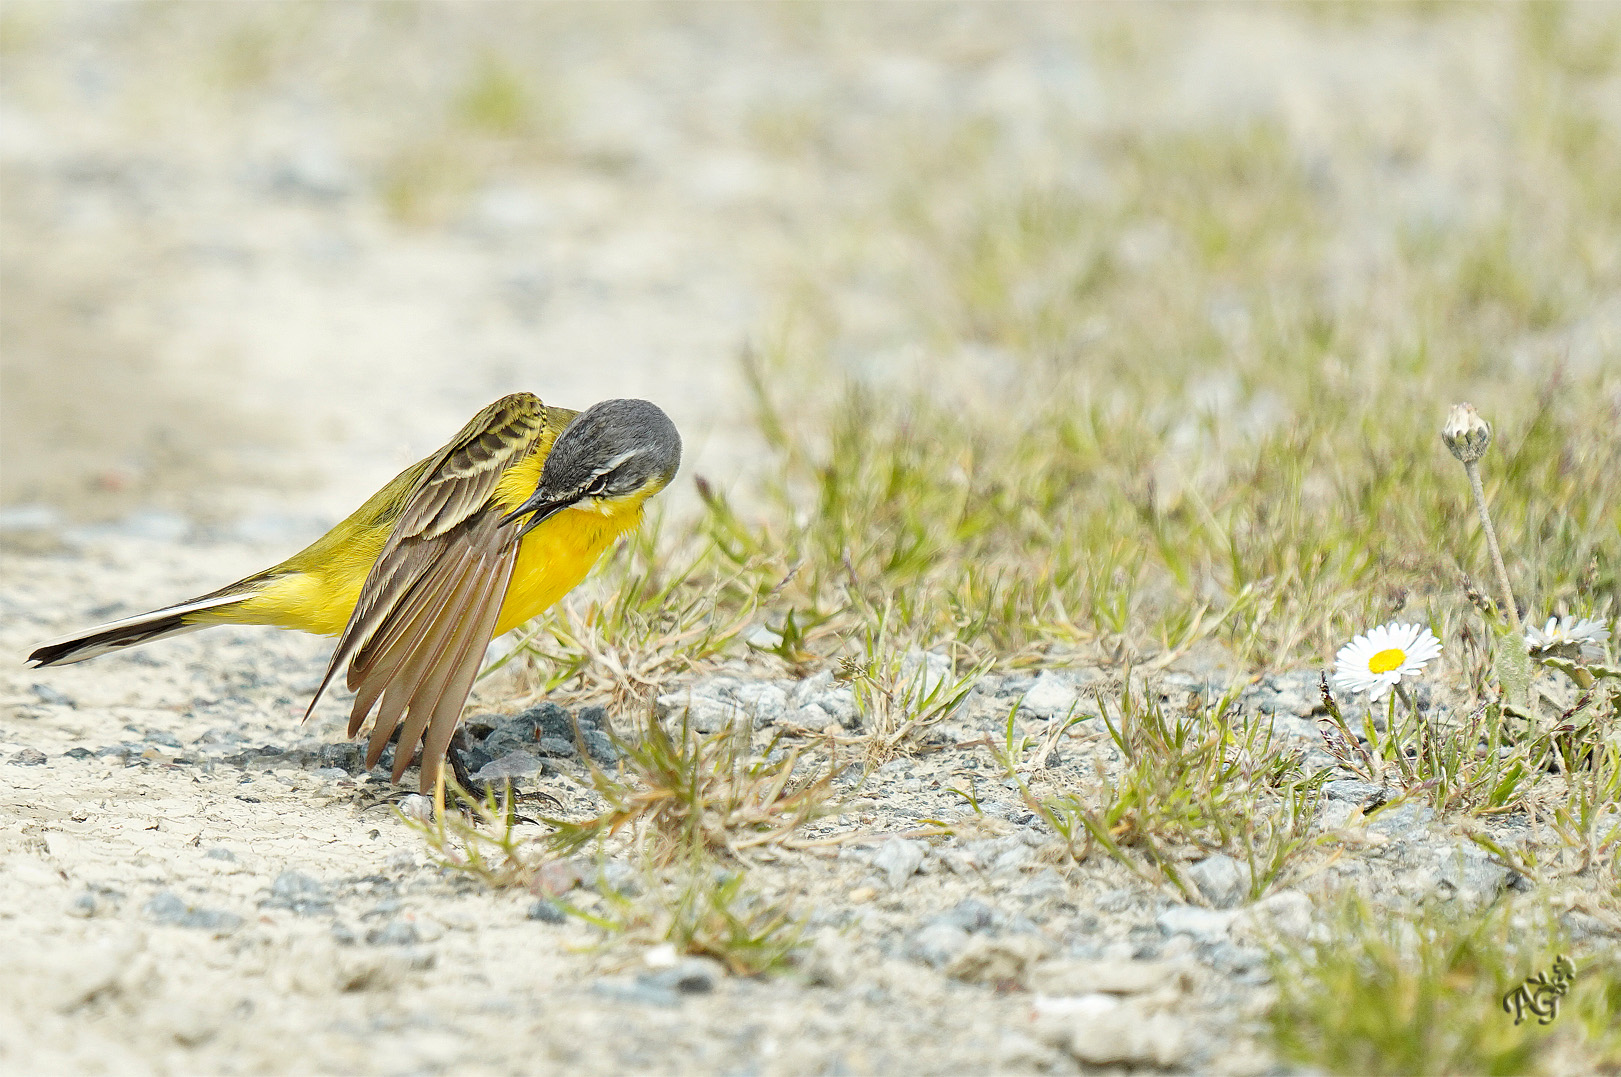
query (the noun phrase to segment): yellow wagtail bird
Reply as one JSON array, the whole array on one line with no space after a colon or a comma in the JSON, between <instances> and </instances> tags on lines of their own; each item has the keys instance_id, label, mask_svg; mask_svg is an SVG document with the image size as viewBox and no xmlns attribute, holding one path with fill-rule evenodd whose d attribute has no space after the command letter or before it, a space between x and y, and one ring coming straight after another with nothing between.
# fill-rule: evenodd
<instances>
[{"instance_id":1,"label":"yellow wagtail bird","mask_svg":"<svg viewBox=\"0 0 1621 1077\"><path fill-rule=\"evenodd\" d=\"M217 624L268 625L339 637L329 667L306 712L306 720L339 668L347 665L347 685L356 692L348 732L353 738L376 707L366 760L373 767L402 720L392 779L398 781L421 743L420 789L425 793L436 786L451 739L489 640L546 610L581 581L605 549L640 522L644 501L670 483L681 461L681 437L663 410L646 401L615 398L580 412L546 406L532 393L506 395L479 413L445 447L401 473L332 530L284 562L204 596L42 644L29 657L35 667L75 663L115 650Z\"/></svg>"}]
</instances>

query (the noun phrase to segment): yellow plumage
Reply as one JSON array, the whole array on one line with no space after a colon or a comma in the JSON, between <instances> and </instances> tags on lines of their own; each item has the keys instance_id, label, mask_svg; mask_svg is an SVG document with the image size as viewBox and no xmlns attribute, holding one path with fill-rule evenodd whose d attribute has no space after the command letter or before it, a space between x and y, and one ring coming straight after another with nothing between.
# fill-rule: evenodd
<instances>
[{"instance_id":1,"label":"yellow plumage","mask_svg":"<svg viewBox=\"0 0 1621 1077\"><path fill-rule=\"evenodd\" d=\"M407 470L311 546L260 575L257 589L238 604L188 614L188 624L260 624L330 636L340 635L348 622L365 580L397 519L405 496L428 461L424 461ZM602 554L616 539L639 524L646 495L601 509L567 508L539 525L522 540L511 580L495 629L497 636L542 613L581 582ZM557 431L552 430L538 443L534 452L508 469L498 481L492 501L506 512L517 508L534 490Z\"/></svg>"}]
</instances>

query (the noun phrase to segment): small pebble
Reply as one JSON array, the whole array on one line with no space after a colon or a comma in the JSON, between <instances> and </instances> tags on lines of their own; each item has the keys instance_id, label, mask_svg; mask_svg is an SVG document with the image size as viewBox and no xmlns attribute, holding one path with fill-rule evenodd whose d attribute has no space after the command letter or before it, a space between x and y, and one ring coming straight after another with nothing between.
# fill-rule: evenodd
<instances>
[{"instance_id":1,"label":"small pebble","mask_svg":"<svg viewBox=\"0 0 1621 1077\"><path fill-rule=\"evenodd\" d=\"M414 925L397 919L382 927L373 929L367 932L364 940L371 945L410 945L418 942L418 935Z\"/></svg>"},{"instance_id":2,"label":"small pebble","mask_svg":"<svg viewBox=\"0 0 1621 1077\"><path fill-rule=\"evenodd\" d=\"M399 811L407 818L422 822L431 822L433 815L433 807L432 802L428 797L418 794L410 794L400 800L397 806Z\"/></svg>"},{"instance_id":3,"label":"small pebble","mask_svg":"<svg viewBox=\"0 0 1621 1077\"><path fill-rule=\"evenodd\" d=\"M528 919L551 924L560 924L566 922L568 916L556 902L548 900L537 900L531 904L526 915Z\"/></svg>"},{"instance_id":4,"label":"small pebble","mask_svg":"<svg viewBox=\"0 0 1621 1077\"><path fill-rule=\"evenodd\" d=\"M638 981L648 986L670 990L683 994L702 994L712 992L717 984L725 975L724 970L717 960L701 957L689 957L679 961L672 967L654 972L645 973L638 977Z\"/></svg>"},{"instance_id":5,"label":"small pebble","mask_svg":"<svg viewBox=\"0 0 1621 1077\"><path fill-rule=\"evenodd\" d=\"M40 683L36 683L31 686L31 690L39 701L45 704L68 707L76 707L76 701L51 685Z\"/></svg>"},{"instance_id":6,"label":"small pebble","mask_svg":"<svg viewBox=\"0 0 1621 1077\"><path fill-rule=\"evenodd\" d=\"M873 865L885 874L888 884L893 889L900 888L922 865L928 848L924 843L909 839L893 838L881 844L873 859Z\"/></svg>"}]
</instances>

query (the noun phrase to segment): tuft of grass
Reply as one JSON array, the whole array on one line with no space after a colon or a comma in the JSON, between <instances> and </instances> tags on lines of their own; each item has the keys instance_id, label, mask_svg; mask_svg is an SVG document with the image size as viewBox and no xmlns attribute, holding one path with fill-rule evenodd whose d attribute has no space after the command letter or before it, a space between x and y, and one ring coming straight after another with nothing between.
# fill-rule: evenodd
<instances>
[{"instance_id":1,"label":"tuft of grass","mask_svg":"<svg viewBox=\"0 0 1621 1077\"><path fill-rule=\"evenodd\" d=\"M1319 943L1274 955L1273 977L1280 996L1268 1016L1274 1046L1286 1061L1331 1073L1362 1074L1458 1073L1515 1074L1552 1070L1548 1063L1559 1056L1585 1070L1621 1061L1621 997L1614 955L1573 952L1550 917L1501 905L1473 915L1439 903L1401 910L1378 909L1359 896L1345 896L1331 914ZM1573 954L1577 978L1550 1026L1528 1021L1516 1026L1502 1006L1503 995L1526 978L1549 968L1558 953Z\"/></svg>"},{"instance_id":2,"label":"tuft of grass","mask_svg":"<svg viewBox=\"0 0 1621 1077\"><path fill-rule=\"evenodd\" d=\"M734 975L754 975L784 971L801 943L802 923L790 911L749 889L744 870L720 867L700 857L670 869L644 871L642 886L634 894L603 886L600 907L594 911L564 903L564 910L607 932L635 943L672 943L681 954L716 958Z\"/></svg>"},{"instance_id":3,"label":"tuft of grass","mask_svg":"<svg viewBox=\"0 0 1621 1077\"><path fill-rule=\"evenodd\" d=\"M642 864L641 885L625 891L603 883L591 905L558 900L564 910L612 935L634 943L671 942L682 953L719 958L733 973L750 975L780 969L798 945L801 925L791 910L751 891L746 876L749 852L768 846L795 847L795 832L807 822L838 812L829 801L837 764L830 758L824 771L807 777L800 773L801 751L753 753L746 727L699 736L682 723L672 732L654 717L636 744L616 742L623 760L613 773L593 764L589 781L603 808L582 820L519 818L510 791L473 796L451 782L446 788L453 810L433 820L401 819L421 835L440 866L497 889L536 885L549 862L590 848L602 859L613 841ZM519 837L518 824L539 821L551 826L550 834L536 838Z\"/></svg>"},{"instance_id":4,"label":"tuft of grass","mask_svg":"<svg viewBox=\"0 0 1621 1077\"><path fill-rule=\"evenodd\" d=\"M656 863L665 864L705 856L738 860L751 850L770 845L793 846L795 832L807 823L839 811L829 803L838 766L830 756L820 774L801 775L801 750L767 751L763 757L752 753L747 725L701 735L689 729L684 715L673 732L655 718L648 722L639 743L618 745L624 757L620 776L593 766L590 781L606 808L583 822L548 819L555 829L551 842L560 851L571 851L629 828Z\"/></svg>"},{"instance_id":5,"label":"tuft of grass","mask_svg":"<svg viewBox=\"0 0 1621 1077\"><path fill-rule=\"evenodd\" d=\"M841 662L835 679L851 686L862 721L862 735L857 739L863 744L869 768L916 749L924 742L930 728L954 714L992 663L986 659L961 674L948 659L922 652L900 652L887 646L888 606L866 632L864 661L848 657Z\"/></svg>"},{"instance_id":6,"label":"tuft of grass","mask_svg":"<svg viewBox=\"0 0 1621 1077\"><path fill-rule=\"evenodd\" d=\"M1301 773L1297 755L1273 744L1268 719L1234 720L1228 698L1172 717L1148 691L1133 693L1128 678L1112 717L1101 692L1095 701L1118 763L1114 768L1096 760L1096 789L1048 797L1036 796L1020 772L1011 711L1000 760L1007 773L1017 781L1028 804L1083 857L1096 847L1151 883L1170 883L1187 901L1203 900L1182 874L1188 859L1224 851L1246 864L1249 900L1257 899L1286 878L1295 861L1317 843L1311 832L1319 788L1330 772L1321 771L1309 777Z\"/></svg>"}]
</instances>

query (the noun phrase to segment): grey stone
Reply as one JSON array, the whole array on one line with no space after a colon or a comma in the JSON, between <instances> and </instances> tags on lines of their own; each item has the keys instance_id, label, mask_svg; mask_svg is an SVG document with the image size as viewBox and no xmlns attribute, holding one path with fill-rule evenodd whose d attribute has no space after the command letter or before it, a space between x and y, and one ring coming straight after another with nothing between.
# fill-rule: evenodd
<instances>
[{"instance_id":1,"label":"grey stone","mask_svg":"<svg viewBox=\"0 0 1621 1077\"><path fill-rule=\"evenodd\" d=\"M637 979L642 984L656 988L670 990L683 994L710 993L725 975L725 971L718 961L703 957L689 957L681 960L673 967L639 975Z\"/></svg>"},{"instance_id":2,"label":"grey stone","mask_svg":"<svg viewBox=\"0 0 1621 1077\"><path fill-rule=\"evenodd\" d=\"M807 704L794 711L789 720L795 724L819 732L840 728L841 724L838 718L816 704Z\"/></svg>"},{"instance_id":3,"label":"grey stone","mask_svg":"<svg viewBox=\"0 0 1621 1077\"><path fill-rule=\"evenodd\" d=\"M1248 867L1230 856L1218 853L1210 856L1190 867L1187 873L1202 894L1217 908L1228 909L1243 903L1248 894L1250 884Z\"/></svg>"},{"instance_id":4,"label":"grey stone","mask_svg":"<svg viewBox=\"0 0 1621 1077\"><path fill-rule=\"evenodd\" d=\"M98 910L98 902L95 893L87 891L76 896L69 905L66 911L68 915L80 918L88 918L94 916Z\"/></svg>"},{"instance_id":5,"label":"grey stone","mask_svg":"<svg viewBox=\"0 0 1621 1077\"><path fill-rule=\"evenodd\" d=\"M1264 983L1268 978L1265 968L1267 957L1266 951L1255 947L1239 945L1229 941L1219 941L1204 947L1201 952L1205 963L1215 970L1231 976L1238 977L1249 983Z\"/></svg>"},{"instance_id":6,"label":"grey stone","mask_svg":"<svg viewBox=\"0 0 1621 1077\"><path fill-rule=\"evenodd\" d=\"M628 864L618 861L609 860L602 863L594 879L590 881L591 888L596 890L600 893L611 892L622 895L633 896L640 893L641 887L636 871Z\"/></svg>"},{"instance_id":7,"label":"grey stone","mask_svg":"<svg viewBox=\"0 0 1621 1077\"><path fill-rule=\"evenodd\" d=\"M62 523L61 515L53 508L44 504L29 503L0 508L0 531L48 531L60 527Z\"/></svg>"},{"instance_id":8,"label":"grey stone","mask_svg":"<svg viewBox=\"0 0 1621 1077\"><path fill-rule=\"evenodd\" d=\"M755 728L780 723L789 711L788 692L781 686L768 682L740 684L733 692L733 698L752 716Z\"/></svg>"},{"instance_id":9,"label":"grey stone","mask_svg":"<svg viewBox=\"0 0 1621 1077\"><path fill-rule=\"evenodd\" d=\"M1004 876L1016 876L1022 874L1023 869L1035 861L1034 851L1027 845L1018 843L1000 852L992 863L990 869L993 874Z\"/></svg>"},{"instance_id":10,"label":"grey stone","mask_svg":"<svg viewBox=\"0 0 1621 1077\"><path fill-rule=\"evenodd\" d=\"M927 852L927 847L924 843L910 839L892 838L881 844L873 858L873 865L883 873L891 889L899 888L921 867Z\"/></svg>"},{"instance_id":11,"label":"grey stone","mask_svg":"<svg viewBox=\"0 0 1621 1077\"><path fill-rule=\"evenodd\" d=\"M1013 891L1013 896L1030 903L1053 902L1064 901L1069 895L1069 886L1055 868L1048 867L1018 885Z\"/></svg>"},{"instance_id":12,"label":"grey stone","mask_svg":"<svg viewBox=\"0 0 1621 1077\"><path fill-rule=\"evenodd\" d=\"M1459 899L1472 904L1481 904L1492 901L1507 888L1512 873L1509 868L1492 859L1486 851L1470 843L1456 846L1440 856L1436 872L1438 884L1453 891Z\"/></svg>"},{"instance_id":13,"label":"grey stone","mask_svg":"<svg viewBox=\"0 0 1621 1077\"><path fill-rule=\"evenodd\" d=\"M987 930L995 925L997 918L995 911L983 902L972 898L963 900L944 913L931 919L930 923L947 925L968 932L977 932Z\"/></svg>"},{"instance_id":14,"label":"grey stone","mask_svg":"<svg viewBox=\"0 0 1621 1077\"><path fill-rule=\"evenodd\" d=\"M781 634L764 625L757 625L744 634L744 642L748 645L757 649L768 651L773 651L782 645L783 639Z\"/></svg>"},{"instance_id":15,"label":"grey stone","mask_svg":"<svg viewBox=\"0 0 1621 1077\"><path fill-rule=\"evenodd\" d=\"M407 922L396 920L366 932L365 941L371 945L414 945L418 940L418 934L414 926Z\"/></svg>"},{"instance_id":16,"label":"grey stone","mask_svg":"<svg viewBox=\"0 0 1621 1077\"><path fill-rule=\"evenodd\" d=\"M316 879L295 871L288 870L280 873L272 883L269 897L260 904L264 908L283 908L302 916L334 914L334 906L326 886Z\"/></svg>"},{"instance_id":17,"label":"grey stone","mask_svg":"<svg viewBox=\"0 0 1621 1077\"><path fill-rule=\"evenodd\" d=\"M955 680L952 660L946 656L934 653L914 650L906 653L902 659L900 671L902 682L921 699L938 689L942 692L951 687Z\"/></svg>"},{"instance_id":18,"label":"grey stone","mask_svg":"<svg viewBox=\"0 0 1621 1077\"><path fill-rule=\"evenodd\" d=\"M575 758L578 754L578 750L572 741L559 737L547 735L538 738L534 746L536 753L542 756L557 758Z\"/></svg>"},{"instance_id":19,"label":"grey stone","mask_svg":"<svg viewBox=\"0 0 1621 1077\"><path fill-rule=\"evenodd\" d=\"M639 977L633 980L603 977L591 985L590 990L592 994L612 1001L666 1007L679 1006L680 996L672 989L643 982Z\"/></svg>"},{"instance_id":20,"label":"grey stone","mask_svg":"<svg viewBox=\"0 0 1621 1077\"><path fill-rule=\"evenodd\" d=\"M789 689L789 703L797 707L807 705L823 693L831 689L836 682L832 671L824 670L810 677L800 680Z\"/></svg>"},{"instance_id":21,"label":"grey stone","mask_svg":"<svg viewBox=\"0 0 1621 1077\"><path fill-rule=\"evenodd\" d=\"M1180 1020L1164 1014L1144 1015L1108 1011L1095 1014L1077 1014L1068 1018L1057 1043L1083 1064L1095 1066L1125 1065L1134 1067L1148 1065L1163 1068L1176 1067L1187 1055L1184 1027ZM1115 1010L1128 1010L1132 1007L1120 1006Z\"/></svg>"},{"instance_id":22,"label":"grey stone","mask_svg":"<svg viewBox=\"0 0 1621 1077\"><path fill-rule=\"evenodd\" d=\"M819 693L805 701L805 705L814 705L830 716L845 728L852 729L860 726L860 715L853 690L845 686L838 686Z\"/></svg>"},{"instance_id":23,"label":"grey stone","mask_svg":"<svg viewBox=\"0 0 1621 1077\"><path fill-rule=\"evenodd\" d=\"M338 768L349 774L358 773L364 770L364 751L360 745L350 743L324 744L317 753L317 759L323 768Z\"/></svg>"},{"instance_id":24,"label":"grey stone","mask_svg":"<svg viewBox=\"0 0 1621 1077\"><path fill-rule=\"evenodd\" d=\"M1165 935L1186 934L1199 941L1216 941L1225 938L1236 914L1230 911L1206 909L1194 906L1178 905L1164 910L1156 919L1157 925Z\"/></svg>"},{"instance_id":25,"label":"grey stone","mask_svg":"<svg viewBox=\"0 0 1621 1077\"><path fill-rule=\"evenodd\" d=\"M1314 910L1309 896L1297 890L1283 890L1268 896L1244 909L1234 920L1232 929L1235 933L1250 936L1280 935L1303 941L1310 935L1314 921Z\"/></svg>"},{"instance_id":26,"label":"grey stone","mask_svg":"<svg viewBox=\"0 0 1621 1077\"><path fill-rule=\"evenodd\" d=\"M699 733L710 733L729 728L743 715L743 709L733 702L699 694L695 691L662 695L657 698L658 714L674 726L682 724Z\"/></svg>"},{"instance_id":27,"label":"grey stone","mask_svg":"<svg viewBox=\"0 0 1621 1077\"><path fill-rule=\"evenodd\" d=\"M526 918L552 924L560 924L566 922L567 914L555 901L547 900L536 900L528 909Z\"/></svg>"},{"instance_id":28,"label":"grey stone","mask_svg":"<svg viewBox=\"0 0 1621 1077\"><path fill-rule=\"evenodd\" d=\"M586 729L582 727L582 737L588 753L597 764L604 766L612 765L621 758L621 754L608 734L597 728Z\"/></svg>"},{"instance_id":29,"label":"grey stone","mask_svg":"<svg viewBox=\"0 0 1621 1077\"><path fill-rule=\"evenodd\" d=\"M1389 792L1385 787L1364 781L1347 779L1340 779L1323 783L1322 792L1323 800L1348 802L1362 808L1366 811L1383 804L1390 799Z\"/></svg>"},{"instance_id":30,"label":"grey stone","mask_svg":"<svg viewBox=\"0 0 1621 1077\"><path fill-rule=\"evenodd\" d=\"M1369 824L1369 829L1386 835L1391 838L1408 840L1423 838L1436 817L1434 810L1428 807L1411 803L1404 803L1380 811Z\"/></svg>"},{"instance_id":31,"label":"grey stone","mask_svg":"<svg viewBox=\"0 0 1621 1077\"><path fill-rule=\"evenodd\" d=\"M171 891L162 891L155 895L144 904L142 912L157 923L227 934L239 928L244 921L239 915L226 911L192 906Z\"/></svg>"},{"instance_id":32,"label":"grey stone","mask_svg":"<svg viewBox=\"0 0 1621 1077\"><path fill-rule=\"evenodd\" d=\"M1130 995L1153 991L1170 984L1188 987L1186 967L1175 962L1104 958L1096 960L1067 960L1043 962L1033 967L1025 980L1030 991L1049 996L1077 996L1095 993Z\"/></svg>"},{"instance_id":33,"label":"grey stone","mask_svg":"<svg viewBox=\"0 0 1621 1077\"><path fill-rule=\"evenodd\" d=\"M911 935L905 946L907 956L923 961L936 968L944 968L960 953L966 948L970 940L970 934L961 928L947 923L929 923Z\"/></svg>"},{"instance_id":34,"label":"grey stone","mask_svg":"<svg viewBox=\"0 0 1621 1077\"><path fill-rule=\"evenodd\" d=\"M33 766L46 764L48 757L42 752L33 748L24 748L11 758L9 764L19 766Z\"/></svg>"},{"instance_id":35,"label":"grey stone","mask_svg":"<svg viewBox=\"0 0 1621 1077\"><path fill-rule=\"evenodd\" d=\"M63 757L77 760L91 758L96 754L90 750L83 747L75 747L63 753Z\"/></svg>"},{"instance_id":36,"label":"grey stone","mask_svg":"<svg viewBox=\"0 0 1621 1077\"><path fill-rule=\"evenodd\" d=\"M489 782L527 777L545 773L545 764L538 757L525 751L512 751L483 766L471 777L482 782Z\"/></svg>"},{"instance_id":37,"label":"grey stone","mask_svg":"<svg viewBox=\"0 0 1621 1077\"><path fill-rule=\"evenodd\" d=\"M857 969L855 948L851 941L829 926L816 931L799 957L799 968L811 984L836 988L843 987L854 979Z\"/></svg>"},{"instance_id":38,"label":"grey stone","mask_svg":"<svg viewBox=\"0 0 1621 1077\"><path fill-rule=\"evenodd\" d=\"M33 683L30 689L40 702L50 705L62 706L72 708L76 706L75 700L51 685L40 683Z\"/></svg>"},{"instance_id":39,"label":"grey stone","mask_svg":"<svg viewBox=\"0 0 1621 1077\"><path fill-rule=\"evenodd\" d=\"M1020 705L1021 709L1035 716L1050 719L1059 719L1068 716L1079 702L1078 692L1068 679L1049 669L1038 674L1034 682L1025 694Z\"/></svg>"}]
</instances>

